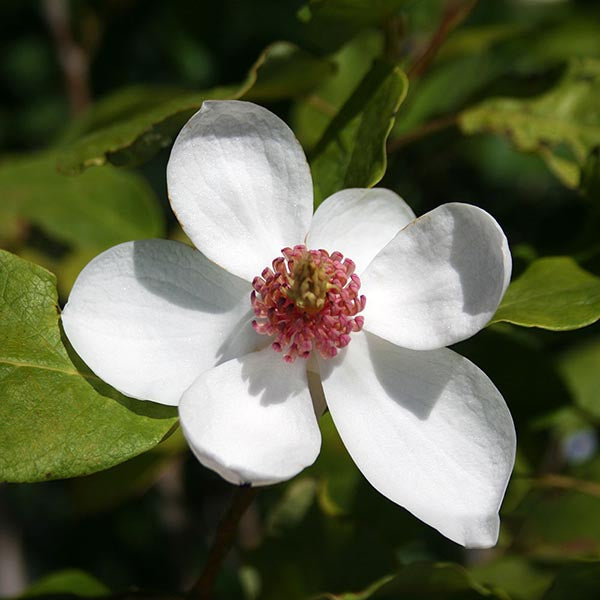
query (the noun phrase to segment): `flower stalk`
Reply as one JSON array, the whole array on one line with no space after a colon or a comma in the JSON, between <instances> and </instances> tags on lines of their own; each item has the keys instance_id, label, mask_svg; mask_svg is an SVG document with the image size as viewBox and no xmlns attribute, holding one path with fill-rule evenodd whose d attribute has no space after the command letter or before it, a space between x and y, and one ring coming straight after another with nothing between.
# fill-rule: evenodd
<instances>
[{"instance_id":1,"label":"flower stalk","mask_svg":"<svg viewBox=\"0 0 600 600\"><path fill-rule=\"evenodd\" d=\"M219 523L206 563L199 578L190 590L189 596L198 600L208 600L213 597L213 589L215 581L221 569L222 564L229 553L235 539L240 520L256 496L257 488L248 486L243 486L237 488L227 511Z\"/></svg>"}]
</instances>

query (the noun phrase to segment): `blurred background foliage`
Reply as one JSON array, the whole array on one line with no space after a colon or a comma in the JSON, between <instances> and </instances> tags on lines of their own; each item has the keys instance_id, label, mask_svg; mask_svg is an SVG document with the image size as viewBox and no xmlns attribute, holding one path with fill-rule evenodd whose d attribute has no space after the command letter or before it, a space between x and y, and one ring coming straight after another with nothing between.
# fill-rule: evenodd
<instances>
[{"instance_id":1,"label":"blurred background foliage","mask_svg":"<svg viewBox=\"0 0 600 600\"><path fill-rule=\"evenodd\" d=\"M312 161L317 201L340 187L378 183L395 190L420 214L452 200L473 203L493 213L508 235L515 262L514 284L490 327L456 347L489 375L505 397L515 419L519 442L517 463L502 510L502 528L499 546L487 551L463 550L375 492L351 462L327 414L322 421L324 448L316 463L291 482L262 490L241 523L239 542L217 582L217 597L254 599L491 598L522 600L590 599L600 593L600 325L600 9L597 0L279 0L173 0L4 0L0 6L0 247L29 262L8 258L0 267L18 272L20 284L35 275L51 290L39 307L40 317L60 342L53 302L64 303L77 273L95 255L118 242L154 236L186 240L169 209L164 171L174 135L205 98L244 98L267 105L290 123ZM0 488L0 595L100 596L136 587L160 591L185 590L199 573L218 519L233 492L229 485L194 461L177 430L157 445L173 429L174 413L166 411L151 431L128 400L129 421L115 409L105 419L131 430L137 446L96 465L66 464L45 448L48 433L27 419L29 431L13 415L24 408L3 387L0 399L0 480L44 483L4 483ZM98 406L117 406L111 391L90 389L85 401ZM45 407L71 426L69 409L57 395ZM35 448L36 464L28 462L22 449ZM56 275L54 279L29 263L41 265Z\"/></svg>"}]
</instances>

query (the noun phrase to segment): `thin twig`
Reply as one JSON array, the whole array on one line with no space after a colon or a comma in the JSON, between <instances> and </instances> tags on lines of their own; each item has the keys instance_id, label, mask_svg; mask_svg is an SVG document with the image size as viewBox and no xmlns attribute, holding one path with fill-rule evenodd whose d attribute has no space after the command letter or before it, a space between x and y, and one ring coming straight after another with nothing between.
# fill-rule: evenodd
<instances>
[{"instance_id":1,"label":"thin twig","mask_svg":"<svg viewBox=\"0 0 600 600\"><path fill-rule=\"evenodd\" d=\"M578 479L563 475L555 474L546 474L535 480L536 487L555 488L575 491L600 498L600 484L595 482Z\"/></svg>"},{"instance_id":2,"label":"thin twig","mask_svg":"<svg viewBox=\"0 0 600 600\"><path fill-rule=\"evenodd\" d=\"M44 14L55 43L58 58L64 77L67 94L72 115L77 115L89 106L91 99L89 80L89 58L82 48L75 41L70 30L68 0L43 0Z\"/></svg>"},{"instance_id":3,"label":"thin twig","mask_svg":"<svg viewBox=\"0 0 600 600\"><path fill-rule=\"evenodd\" d=\"M428 122L421 126L409 131L404 135L389 141L387 148L387 153L390 154L409 144L419 140L429 135L456 125L458 119L458 115L448 115Z\"/></svg>"},{"instance_id":4,"label":"thin twig","mask_svg":"<svg viewBox=\"0 0 600 600\"><path fill-rule=\"evenodd\" d=\"M228 510L220 522L207 561L199 578L190 591L190 596L199 600L211 600L215 580L221 568L222 563L229 552L234 541L238 529L239 521L252 502L257 492L257 488L246 486L237 489Z\"/></svg>"},{"instance_id":5,"label":"thin twig","mask_svg":"<svg viewBox=\"0 0 600 600\"><path fill-rule=\"evenodd\" d=\"M422 76L433 60L449 34L453 30L465 19L477 4L477 0L467 0L463 1L451 0L446 5L442 19L437 29L433 35L425 51L413 64L408 71L407 75L411 80Z\"/></svg>"}]
</instances>

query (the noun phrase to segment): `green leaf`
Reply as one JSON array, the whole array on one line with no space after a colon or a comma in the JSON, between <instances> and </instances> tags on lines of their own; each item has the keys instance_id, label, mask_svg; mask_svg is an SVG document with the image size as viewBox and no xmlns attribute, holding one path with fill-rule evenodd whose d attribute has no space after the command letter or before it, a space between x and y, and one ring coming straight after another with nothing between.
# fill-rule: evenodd
<instances>
[{"instance_id":1,"label":"green leaf","mask_svg":"<svg viewBox=\"0 0 600 600\"><path fill-rule=\"evenodd\" d=\"M84 173L78 176L65 176L56 170L56 158L54 153L44 153L38 155L6 160L0 163L0 218L12 215L36 225L52 238L80 248L92 248L101 250L127 240L151 237L161 237L164 233L164 220L154 193L145 180L136 174L109 166Z\"/></svg>"},{"instance_id":2,"label":"green leaf","mask_svg":"<svg viewBox=\"0 0 600 600\"><path fill-rule=\"evenodd\" d=\"M581 172L591 151L600 144L600 59L587 59L572 61L561 81L550 91L534 99L502 98L489 99L476 106L466 110L459 116L459 124L465 134L488 132L508 138L516 148L524 152L533 152L540 155L555 175L568 187L577 188L581 181Z\"/></svg>"},{"instance_id":3,"label":"green leaf","mask_svg":"<svg viewBox=\"0 0 600 600\"><path fill-rule=\"evenodd\" d=\"M300 96L310 91L324 80L333 75L336 70L336 65L331 60L317 57L288 42L276 42L270 46L259 58L253 67L249 77L253 78L253 83L242 95L243 100L258 101L271 101Z\"/></svg>"},{"instance_id":4,"label":"green leaf","mask_svg":"<svg viewBox=\"0 0 600 600\"><path fill-rule=\"evenodd\" d=\"M22 594L21 598L29 598L50 595L54 596L63 595L74 595L80 597L96 597L109 595L110 591L105 585L92 576L80 570L74 569L67 569L65 570L53 573L45 577L33 584Z\"/></svg>"},{"instance_id":5,"label":"green leaf","mask_svg":"<svg viewBox=\"0 0 600 600\"><path fill-rule=\"evenodd\" d=\"M68 134L71 138L74 132L92 130L82 137L68 144L63 143L58 161L60 170L71 175L91 166L98 166L109 162L119 166L134 165L146 161L162 149L168 147L185 122L200 108L204 100L215 99L229 99L276 100L304 93L331 74L333 67L329 61L315 57L287 42L277 42L266 48L251 68L245 80L240 84L192 93L158 87L156 95L149 87L138 87L128 92L121 92L104 100L87 115L84 122Z\"/></svg>"},{"instance_id":6,"label":"green leaf","mask_svg":"<svg viewBox=\"0 0 600 600\"><path fill-rule=\"evenodd\" d=\"M402 598L425 598L439 600L451 599L456 600L467 600L479 598L492 598L508 600L508 596L500 591L491 589L477 582L464 568L457 564L445 563L415 562L404 567L395 575L382 578L361 592L341 594L326 594L319 596L314 600L366 600L372 598L395 600Z\"/></svg>"},{"instance_id":7,"label":"green leaf","mask_svg":"<svg viewBox=\"0 0 600 600\"><path fill-rule=\"evenodd\" d=\"M575 346L559 357L558 367L563 376L565 381L571 392L575 403L587 413L600 418L600 364L600 339L596 338Z\"/></svg>"},{"instance_id":8,"label":"green leaf","mask_svg":"<svg viewBox=\"0 0 600 600\"><path fill-rule=\"evenodd\" d=\"M336 68L335 73L323 81L321 85L315 88L311 94L298 100L293 107L292 116L293 130L304 148L309 152L317 144L333 118L371 68L374 60L382 54L383 42L382 36L379 32L367 31L358 36L339 50L331 59Z\"/></svg>"},{"instance_id":9,"label":"green leaf","mask_svg":"<svg viewBox=\"0 0 600 600\"><path fill-rule=\"evenodd\" d=\"M374 186L385 175L386 163L386 140L394 122L395 116L407 92L408 82L403 72L396 66L383 62L376 62L352 95L342 107L330 124L312 153L311 166L315 189L315 202L316 206L329 195L341 189L353 187L365 188Z\"/></svg>"},{"instance_id":10,"label":"green leaf","mask_svg":"<svg viewBox=\"0 0 600 600\"><path fill-rule=\"evenodd\" d=\"M476 565L469 568L469 572L476 580L485 585L492 586L497 586L508 592L512 600L538 600L550 585L553 577L551 571L543 569L521 556L507 554L498 559Z\"/></svg>"},{"instance_id":11,"label":"green leaf","mask_svg":"<svg viewBox=\"0 0 600 600\"><path fill-rule=\"evenodd\" d=\"M334 51L361 31L368 28L379 27L396 14L403 5L407 4L406 0L311 0L298 12L299 18L305 23L303 34L307 42L326 52Z\"/></svg>"},{"instance_id":12,"label":"green leaf","mask_svg":"<svg viewBox=\"0 0 600 600\"><path fill-rule=\"evenodd\" d=\"M600 588L600 562L590 562L592 561L565 566L558 574L554 582L548 591L543 597L543 600L588 600L596 597Z\"/></svg>"},{"instance_id":13,"label":"green leaf","mask_svg":"<svg viewBox=\"0 0 600 600\"><path fill-rule=\"evenodd\" d=\"M188 446L179 427L172 435L150 450L125 462L103 471L84 477L75 478L70 483L70 490L77 512L81 514L95 513L113 509L120 504L147 491L173 463L173 460L188 451Z\"/></svg>"},{"instance_id":14,"label":"green leaf","mask_svg":"<svg viewBox=\"0 0 600 600\"><path fill-rule=\"evenodd\" d=\"M66 342L60 331L55 277L46 270L4 251L0 251L0 430L0 481L28 482L71 477L88 474L111 467L150 449L166 437L176 424L176 409L125 397L100 380L82 365Z\"/></svg>"},{"instance_id":15,"label":"green leaf","mask_svg":"<svg viewBox=\"0 0 600 600\"><path fill-rule=\"evenodd\" d=\"M511 283L496 313L490 323L507 322L526 327L537 327L557 331L577 329L591 324L600 319L600 279L583 269L570 257L548 257L534 261L520 277Z\"/></svg>"}]
</instances>

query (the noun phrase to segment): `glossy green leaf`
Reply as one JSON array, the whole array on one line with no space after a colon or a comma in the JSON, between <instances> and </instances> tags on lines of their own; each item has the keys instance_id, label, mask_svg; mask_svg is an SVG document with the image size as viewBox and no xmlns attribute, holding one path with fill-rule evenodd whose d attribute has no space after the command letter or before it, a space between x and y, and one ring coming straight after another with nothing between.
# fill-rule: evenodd
<instances>
[{"instance_id":1,"label":"glossy green leaf","mask_svg":"<svg viewBox=\"0 0 600 600\"><path fill-rule=\"evenodd\" d=\"M304 93L332 73L333 67L329 61L315 57L287 42L277 42L266 48L251 68L246 78L241 84L191 93L158 88L156 96L146 87L138 87L128 93L119 92L117 96L107 98L86 117L81 130L90 132L71 143L62 144L58 161L59 169L70 174L76 173L88 167L102 165L109 162L119 166L139 164L149 159L162 149L168 147L185 122L200 108L204 100L215 99L251 99L256 101L281 99Z\"/></svg>"},{"instance_id":2,"label":"glossy green leaf","mask_svg":"<svg viewBox=\"0 0 600 600\"><path fill-rule=\"evenodd\" d=\"M55 154L51 152L13 159L8 159L0 163L0 218L12 215L37 226L53 239L81 248L90 248L101 250L126 240L164 236L164 220L154 193L145 180L136 174L109 166L87 172L77 176L67 176L57 171Z\"/></svg>"},{"instance_id":3,"label":"glossy green leaf","mask_svg":"<svg viewBox=\"0 0 600 600\"><path fill-rule=\"evenodd\" d=\"M61 334L55 277L46 270L4 251L0 251L0 399L0 481L37 481L78 476L102 470L129 459L155 446L168 435L176 423L176 409L125 397L100 380L82 365Z\"/></svg>"},{"instance_id":4,"label":"glossy green leaf","mask_svg":"<svg viewBox=\"0 0 600 600\"><path fill-rule=\"evenodd\" d=\"M526 327L536 327L558 331L577 329L591 324L600 319L600 279L583 269L570 257L549 257L534 261L520 277L511 283L491 323L503 321Z\"/></svg>"},{"instance_id":5,"label":"glossy green leaf","mask_svg":"<svg viewBox=\"0 0 600 600\"><path fill-rule=\"evenodd\" d=\"M110 591L105 585L92 576L85 572L77 569L68 569L50 574L33 584L22 594L21 598L30 598L50 595L54 597L71 595L79 597L99 597L109 595Z\"/></svg>"},{"instance_id":6,"label":"glossy green leaf","mask_svg":"<svg viewBox=\"0 0 600 600\"><path fill-rule=\"evenodd\" d=\"M555 175L568 187L579 187L581 180L581 172L592 149L600 144L600 60L596 59L573 60L560 82L550 91L534 99L502 98L488 99L460 114L459 123L464 133L469 134L487 132L506 137L522 152L534 152L540 155Z\"/></svg>"},{"instance_id":7,"label":"glossy green leaf","mask_svg":"<svg viewBox=\"0 0 600 600\"><path fill-rule=\"evenodd\" d=\"M394 122L395 116L407 92L408 82L403 72L396 66L383 62L376 62L351 96L331 122L312 153L311 166L315 189L315 201L316 205L333 193L341 189L355 187L365 188L374 186L383 177L386 167L386 141Z\"/></svg>"}]
</instances>

